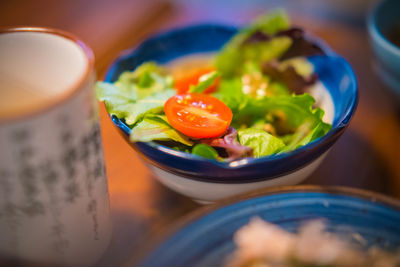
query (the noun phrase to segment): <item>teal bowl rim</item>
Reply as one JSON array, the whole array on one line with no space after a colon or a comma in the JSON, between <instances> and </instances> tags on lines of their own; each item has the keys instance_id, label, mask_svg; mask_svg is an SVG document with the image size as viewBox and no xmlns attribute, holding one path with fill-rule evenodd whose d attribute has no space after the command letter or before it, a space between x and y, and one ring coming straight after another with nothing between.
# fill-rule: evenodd
<instances>
[{"instance_id":1,"label":"teal bowl rim","mask_svg":"<svg viewBox=\"0 0 400 267\"><path fill-rule=\"evenodd\" d=\"M369 11L367 17L367 27L373 41L375 41L384 48L399 57L400 57L400 47L398 47L394 44L388 40L379 28L377 24L377 15L380 11L383 5L384 5L388 2L394 0L384 0L374 5Z\"/></svg>"}]
</instances>

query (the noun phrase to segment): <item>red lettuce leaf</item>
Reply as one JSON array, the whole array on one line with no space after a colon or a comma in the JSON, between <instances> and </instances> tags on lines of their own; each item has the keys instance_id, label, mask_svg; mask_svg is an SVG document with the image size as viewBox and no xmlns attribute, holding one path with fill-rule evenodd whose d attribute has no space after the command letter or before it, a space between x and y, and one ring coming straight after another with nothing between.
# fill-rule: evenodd
<instances>
[{"instance_id":1,"label":"red lettuce leaf","mask_svg":"<svg viewBox=\"0 0 400 267\"><path fill-rule=\"evenodd\" d=\"M306 39L303 30L299 28L292 28L287 30L278 32L275 36L286 36L291 38L293 42L290 48L281 56L280 60L284 60L292 58L301 56L306 57L316 55L324 55L324 52L318 45L311 41Z\"/></svg>"},{"instance_id":2,"label":"red lettuce leaf","mask_svg":"<svg viewBox=\"0 0 400 267\"><path fill-rule=\"evenodd\" d=\"M199 140L200 142L211 146L215 148L220 148L224 149L227 155L227 160L234 160L240 158L247 157L251 157L253 153L252 148L245 146L240 144L237 139L237 132L233 127L229 127L225 135L221 137L215 138L203 139Z\"/></svg>"},{"instance_id":3,"label":"red lettuce leaf","mask_svg":"<svg viewBox=\"0 0 400 267\"><path fill-rule=\"evenodd\" d=\"M305 38L305 35L303 30L299 28L294 27L287 30L277 32L275 35L270 35L265 33L261 31L257 31L244 40L242 44L244 46L249 44L253 44L261 42L265 42L270 41L273 37L286 36L292 39L292 44L288 50L281 56L279 60L281 61L292 58L301 56L306 57L314 55L325 55L324 51L315 43Z\"/></svg>"},{"instance_id":4,"label":"red lettuce leaf","mask_svg":"<svg viewBox=\"0 0 400 267\"><path fill-rule=\"evenodd\" d=\"M307 77L304 77L298 74L293 66L289 66L284 69L279 69L279 63L276 61L271 61L263 63L261 68L263 73L271 78L271 81L280 82L286 85L290 92L297 94L301 94L305 93L306 88L315 83L318 79L318 75L315 73Z\"/></svg>"}]
</instances>

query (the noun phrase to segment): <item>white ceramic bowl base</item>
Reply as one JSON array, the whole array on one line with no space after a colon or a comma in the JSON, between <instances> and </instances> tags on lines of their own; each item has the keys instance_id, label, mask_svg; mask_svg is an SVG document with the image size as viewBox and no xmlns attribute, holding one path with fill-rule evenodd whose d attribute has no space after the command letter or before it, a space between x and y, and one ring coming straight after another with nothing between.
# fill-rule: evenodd
<instances>
[{"instance_id":1,"label":"white ceramic bowl base","mask_svg":"<svg viewBox=\"0 0 400 267\"><path fill-rule=\"evenodd\" d=\"M159 181L167 187L174 191L191 198L197 202L203 204L209 204L224 198L229 197L250 191L254 189L276 186L291 185L295 185L305 180L321 163L329 151L329 150L309 164L291 173L267 180L250 183L214 183L201 181L173 174L148 163L146 163L148 167Z\"/></svg>"}]
</instances>

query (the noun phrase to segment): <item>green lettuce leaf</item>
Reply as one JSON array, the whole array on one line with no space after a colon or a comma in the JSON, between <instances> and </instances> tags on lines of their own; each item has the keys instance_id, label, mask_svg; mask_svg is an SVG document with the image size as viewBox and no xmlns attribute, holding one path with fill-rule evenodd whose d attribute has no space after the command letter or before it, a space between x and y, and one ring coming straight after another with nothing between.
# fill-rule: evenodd
<instances>
[{"instance_id":1,"label":"green lettuce leaf","mask_svg":"<svg viewBox=\"0 0 400 267\"><path fill-rule=\"evenodd\" d=\"M163 69L159 67L154 63L145 63L138 67L132 72L124 72L114 84L102 82L96 82L96 91L97 97L100 101L104 101L108 112L120 118L125 120L128 125L133 125L139 121L146 113L162 113L164 104L166 100L175 94L175 90L172 87L173 82L170 76L163 74Z\"/></svg>"},{"instance_id":2,"label":"green lettuce leaf","mask_svg":"<svg viewBox=\"0 0 400 267\"><path fill-rule=\"evenodd\" d=\"M323 122L324 121L318 121L314 122L314 126L312 121L306 121L297 129L295 133L286 140L287 146L278 153L286 152L294 150L311 142L321 137L327 133L331 129L331 125Z\"/></svg>"},{"instance_id":3,"label":"green lettuce leaf","mask_svg":"<svg viewBox=\"0 0 400 267\"><path fill-rule=\"evenodd\" d=\"M147 142L156 140L161 141L167 141L172 140L183 144L188 146L192 146L193 142L186 136L180 133L173 128L168 122L166 116L162 115L155 115L149 114L144 116L140 122L132 129L130 136L130 140L133 142Z\"/></svg>"},{"instance_id":4,"label":"green lettuce leaf","mask_svg":"<svg viewBox=\"0 0 400 267\"><path fill-rule=\"evenodd\" d=\"M275 37L269 41L265 42L261 42L253 44L249 44L242 47L241 54L243 58L243 62L250 61L258 63L259 66L262 62L266 62L274 59L278 59L292 44L292 40L289 37L283 36L281 37Z\"/></svg>"},{"instance_id":5,"label":"green lettuce leaf","mask_svg":"<svg viewBox=\"0 0 400 267\"><path fill-rule=\"evenodd\" d=\"M166 89L173 89L173 79L171 76L167 75L164 69L153 62L146 62L139 66L132 72L125 72L121 74L119 78L114 84L122 90L126 90L135 91L138 99L144 98L158 92L162 92Z\"/></svg>"},{"instance_id":6,"label":"green lettuce leaf","mask_svg":"<svg viewBox=\"0 0 400 267\"><path fill-rule=\"evenodd\" d=\"M243 65L246 61L253 60L257 60L257 62L279 58L291 46L292 42L290 38L286 37L277 37L270 40L270 41L252 45L243 45L243 42L256 31L261 31L267 34L274 34L279 31L288 29L290 26L290 22L287 14L282 10L276 10L278 11L271 12L256 19L250 26L243 29L232 38L223 48L217 56L216 61L217 70L225 77L230 77L236 74L240 74Z\"/></svg>"},{"instance_id":7,"label":"green lettuce leaf","mask_svg":"<svg viewBox=\"0 0 400 267\"><path fill-rule=\"evenodd\" d=\"M118 87L114 84L102 82L96 82L96 93L98 100L105 102L106 108L109 113L115 115L119 118L126 118L133 109L137 99L137 91L132 87Z\"/></svg>"},{"instance_id":8,"label":"green lettuce leaf","mask_svg":"<svg viewBox=\"0 0 400 267\"><path fill-rule=\"evenodd\" d=\"M273 125L277 133L282 136L281 141L288 145L277 152L285 152L290 151L307 144L326 134L331 129L331 125L323 122L322 118L324 114L323 110L319 108L312 108L315 101L313 97L307 94L302 95L295 95L268 97L260 99L249 98L246 106L242 108L239 112L235 114L232 123L233 127L250 127L262 130L264 125L268 124Z\"/></svg>"},{"instance_id":9,"label":"green lettuce leaf","mask_svg":"<svg viewBox=\"0 0 400 267\"><path fill-rule=\"evenodd\" d=\"M329 124L322 122L324 121L318 121L314 126L310 127L311 129L307 135L296 145L296 148L303 146L321 137L327 133L331 128L332 126Z\"/></svg>"},{"instance_id":10,"label":"green lettuce leaf","mask_svg":"<svg viewBox=\"0 0 400 267\"><path fill-rule=\"evenodd\" d=\"M228 43L223 49L217 56L216 61L216 65L218 70L223 76L227 77L231 77L235 75L240 75L246 62L254 62L259 65L263 62L269 61L278 58L283 55L292 44L292 41L289 37L284 36L280 37L275 37L269 41L252 44L249 44L238 47L232 46Z\"/></svg>"},{"instance_id":11,"label":"green lettuce leaf","mask_svg":"<svg viewBox=\"0 0 400 267\"><path fill-rule=\"evenodd\" d=\"M171 97L176 94L176 90L171 89L164 91L155 93L137 101L132 105L128 115L125 118L126 123L130 125L134 125L140 118L149 113L158 114L163 112L165 102Z\"/></svg>"},{"instance_id":12,"label":"green lettuce leaf","mask_svg":"<svg viewBox=\"0 0 400 267\"><path fill-rule=\"evenodd\" d=\"M214 159L219 159L219 156L216 150L212 147L208 145L204 144L198 144L194 146L192 150L192 154L200 156L205 158Z\"/></svg>"},{"instance_id":13,"label":"green lettuce leaf","mask_svg":"<svg viewBox=\"0 0 400 267\"><path fill-rule=\"evenodd\" d=\"M267 90L269 95L275 96L284 95L290 95L289 91L285 84L284 84L280 82L270 82L270 83Z\"/></svg>"},{"instance_id":14,"label":"green lettuce leaf","mask_svg":"<svg viewBox=\"0 0 400 267\"><path fill-rule=\"evenodd\" d=\"M253 32L257 30L260 30L266 34L268 34L272 35L280 31L284 30L289 29L290 25L290 20L288 14L282 9L276 9L276 10L260 16L256 18L254 22L250 24L249 30Z\"/></svg>"},{"instance_id":15,"label":"green lettuce leaf","mask_svg":"<svg viewBox=\"0 0 400 267\"><path fill-rule=\"evenodd\" d=\"M208 87L212 85L216 78L220 76L220 75L218 72L214 71L203 75L199 78L199 83L196 85L191 85L189 89L189 93L203 93Z\"/></svg>"},{"instance_id":16,"label":"green lettuce leaf","mask_svg":"<svg viewBox=\"0 0 400 267\"><path fill-rule=\"evenodd\" d=\"M247 146L252 148L254 157L258 158L259 157L271 155L275 153L285 147L284 142L280 139L268 133L263 130L251 128L243 129L238 131L238 135L239 141L241 145Z\"/></svg>"},{"instance_id":17,"label":"green lettuce leaf","mask_svg":"<svg viewBox=\"0 0 400 267\"><path fill-rule=\"evenodd\" d=\"M308 77L313 74L314 70L314 66L308 61L306 57L296 57L294 58L288 59L281 62L280 63L278 68L282 71L290 67L292 67L295 69L296 73L304 77Z\"/></svg>"},{"instance_id":18,"label":"green lettuce leaf","mask_svg":"<svg viewBox=\"0 0 400 267\"><path fill-rule=\"evenodd\" d=\"M238 112L243 106L246 106L247 100L246 96L242 90L242 82L240 78L233 78L231 79L222 79L219 84L218 91L212 95L216 97L226 104L231 110L234 114Z\"/></svg>"},{"instance_id":19,"label":"green lettuce leaf","mask_svg":"<svg viewBox=\"0 0 400 267\"><path fill-rule=\"evenodd\" d=\"M257 99L253 98L249 98L245 107L242 108L238 114L234 115L234 120L242 121L247 120L251 116L258 119L269 113L280 116L283 121L287 122L288 126L294 128L298 127L309 118L317 120L321 120L320 116L321 116L319 109L313 109L313 104L315 103L315 99L310 94L305 94L301 95L281 95Z\"/></svg>"},{"instance_id":20,"label":"green lettuce leaf","mask_svg":"<svg viewBox=\"0 0 400 267\"><path fill-rule=\"evenodd\" d=\"M243 82L243 89L244 93L252 97L258 98L266 96L286 95L290 94L288 87L284 83L277 81L272 80L269 76L263 73L260 62L251 61L244 64L242 80Z\"/></svg>"}]
</instances>

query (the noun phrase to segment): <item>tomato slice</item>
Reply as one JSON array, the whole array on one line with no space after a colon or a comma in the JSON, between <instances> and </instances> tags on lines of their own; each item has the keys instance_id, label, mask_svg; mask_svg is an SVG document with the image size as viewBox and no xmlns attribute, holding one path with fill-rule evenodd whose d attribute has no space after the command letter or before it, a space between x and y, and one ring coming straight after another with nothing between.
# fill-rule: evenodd
<instances>
[{"instance_id":1,"label":"tomato slice","mask_svg":"<svg viewBox=\"0 0 400 267\"><path fill-rule=\"evenodd\" d=\"M205 67L196 70L182 77L175 77L175 90L176 88L178 94L182 94L187 93L191 85L195 85L198 84L199 80L200 77L205 74L215 71L215 67ZM204 92L205 93L210 93L215 91L219 83L220 78L216 78L212 85L207 88Z\"/></svg>"},{"instance_id":2,"label":"tomato slice","mask_svg":"<svg viewBox=\"0 0 400 267\"><path fill-rule=\"evenodd\" d=\"M217 137L225 133L231 122L233 114L231 110L220 100L210 95L202 94L189 93L187 94L178 94L168 99L164 106L165 113L170 124L178 131L192 138L208 138Z\"/></svg>"}]
</instances>

